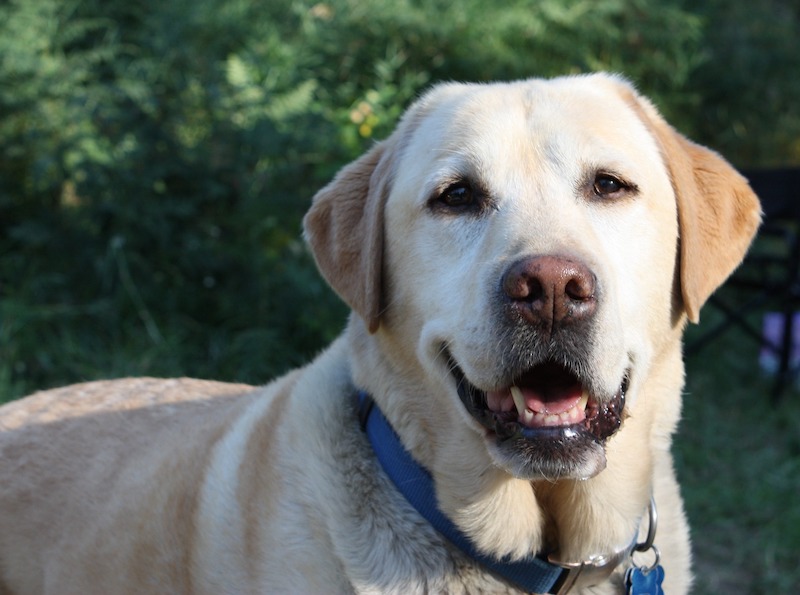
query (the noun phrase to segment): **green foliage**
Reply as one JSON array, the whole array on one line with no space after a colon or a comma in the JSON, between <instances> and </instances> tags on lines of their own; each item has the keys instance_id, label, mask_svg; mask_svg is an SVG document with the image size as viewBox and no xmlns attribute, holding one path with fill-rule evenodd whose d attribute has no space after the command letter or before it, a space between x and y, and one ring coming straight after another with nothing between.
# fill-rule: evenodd
<instances>
[{"instance_id":1,"label":"green foliage","mask_svg":"<svg viewBox=\"0 0 800 595\"><path fill-rule=\"evenodd\" d=\"M3 151L1 169L3 321L0 370L15 386L38 385L109 374L132 373L216 375L258 381L302 360L341 325L342 312L313 273L299 240L299 218L316 185L314 170L329 153L336 154L336 127L324 118L320 105L312 105L315 82L298 80L276 26L251 27L245 3L157 3L136 5L78 2L71 5L43 1L7 6L1 40L8 48L0 75ZM247 70L234 52L259 52L270 59L260 70ZM16 26L41 42L18 45L13 37Z\"/></svg>"},{"instance_id":2,"label":"green foliage","mask_svg":"<svg viewBox=\"0 0 800 595\"><path fill-rule=\"evenodd\" d=\"M782 165L790 162L800 164L800 78L796 75L800 70L800 3L780 0L763 0L753 3L728 2L724 0L706 0L698 6L698 13L707 23L704 46L705 60L693 73L689 82L700 91L691 132L702 139L708 139L716 148L742 165Z\"/></svg>"},{"instance_id":3,"label":"green foliage","mask_svg":"<svg viewBox=\"0 0 800 595\"><path fill-rule=\"evenodd\" d=\"M295 0L184 0L129 3L105 0L10 0L0 5L0 400L52 384L120 374L185 374L259 382L307 358L341 329L346 311L316 275L300 238L300 221L312 195L346 162L389 133L404 108L427 85L437 80L487 80L607 69L627 73L681 127L745 163L800 160L797 110L798 18L794 5L776 0L732 7L714 0L695 8L678 0L511 0L499 6L473 0L333 0L317 3Z\"/></svg>"}]
</instances>

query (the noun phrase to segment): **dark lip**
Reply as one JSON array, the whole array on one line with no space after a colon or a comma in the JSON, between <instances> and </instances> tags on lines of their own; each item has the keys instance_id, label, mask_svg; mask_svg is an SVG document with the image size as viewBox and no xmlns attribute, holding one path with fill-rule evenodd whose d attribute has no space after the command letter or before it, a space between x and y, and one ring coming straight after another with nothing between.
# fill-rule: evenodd
<instances>
[{"instance_id":1,"label":"dark lip","mask_svg":"<svg viewBox=\"0 0 800 595\"><path fill-rule=\"evenodd\" d=\"M602 399L590 393L589 400L586 407L584 421L576 424L553 427L531 428L524 426L518 422L516 412L500 413L488 410L486 393L471 384L455 361L450 357L450 369L456 381L458 394L467 411L501 443L545 442L553 445L586 444L593 442L602 446L622 425L626 394L629 386L630 370L626 371L618 389L611 397Z\"/></svg>"}]
</instances>

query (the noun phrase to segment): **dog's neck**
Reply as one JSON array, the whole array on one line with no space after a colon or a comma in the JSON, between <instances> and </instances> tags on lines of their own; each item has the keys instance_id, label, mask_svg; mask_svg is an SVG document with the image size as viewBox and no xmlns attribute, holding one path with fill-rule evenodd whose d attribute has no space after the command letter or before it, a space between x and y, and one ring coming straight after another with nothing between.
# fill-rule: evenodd
<instances>
[{"instance_id":1,"label":"dog's neck","mask_svg":"<svg viewBox=\"0 0 800 595\"><path fill-rule=\"evenodd\" d=\"M620 566L628 560L636 544L635 534L630 545L610 554L595 555L584 561L565 563L543 553L517 561L500 561L479 551L472 542L438 507L433 480L429 472L415 461L405 448L387 420L369 395L361 391L359 395L359 415L362 427L366 433L382 467L398 489L412 505L434 528L467 556L502 578L527 592L546 593L566 593L575 587L590 586L605 580Z\"/></svg>"}]
</instances>

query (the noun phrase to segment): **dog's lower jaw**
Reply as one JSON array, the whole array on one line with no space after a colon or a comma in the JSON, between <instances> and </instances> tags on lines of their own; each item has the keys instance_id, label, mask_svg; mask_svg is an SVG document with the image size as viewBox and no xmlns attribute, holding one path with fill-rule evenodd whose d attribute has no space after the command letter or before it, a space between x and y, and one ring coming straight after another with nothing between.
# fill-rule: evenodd
<instances>
[{"instance_id":1,"label":"dog's lower jaw","mask_svg":"<svg viewBox=\"0 0 800 595\"><path fill-rule=\"evenodd\" d=\"M617 390L613 395L599 398L587 394L586 384L575 382L576 387L584 387L581 402L586 406L578 422L573 424L532 426L524 422L516 411L508 412L490 407L487 403L487 394L473 386L451 357L449 368L456 381L456 391L466 411L479 425L477 430L483 433L488 451L496 465L516 478L530 480L544 479L554 481L561 479L584 480L593 477L605 469L607 463L605 444L620 429L625 413L626 394L630 383L631 369L625 372ZM553 366L543 366L545 370L552 372ZM580 393L572 387L571 393ZM517 410L525 404L517 404Z\"/></svg>"},{"instance_id":2,"label":"dog's lower jaw","mask_svg":"<svg viewBox=\"0 0 800 595\"><path fill-rule=\"evenodd\" d=\"M606 468L606 454L604 445L594 440L584 432L572 431L568 428L559 432L559 436L551 441L531 441L520 436L516 436L499 442L496 436L490 434L486 436L488 450L496 465L516 478L530 480L538 480L543 479L553 481L561 479L584 480L595 476Z\"/></svg>"}]
</instances>

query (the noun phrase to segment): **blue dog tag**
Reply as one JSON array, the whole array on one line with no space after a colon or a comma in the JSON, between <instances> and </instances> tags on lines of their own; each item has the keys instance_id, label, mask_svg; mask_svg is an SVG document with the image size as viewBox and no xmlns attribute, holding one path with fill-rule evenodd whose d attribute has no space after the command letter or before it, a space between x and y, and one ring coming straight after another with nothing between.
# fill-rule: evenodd
<instances>
[{"instance_id":1,"label":"blue dog tag","mask_svg":"<svg viewBox=\"0 0 800 595\"><path fill-rule=\"evenodd\" d=\"M659 564L651 568L646 568L632 567L627 571L625 579L628 595L664 595L662 584L665 575L663 567Z\"/></svg>"}]
</instances>

